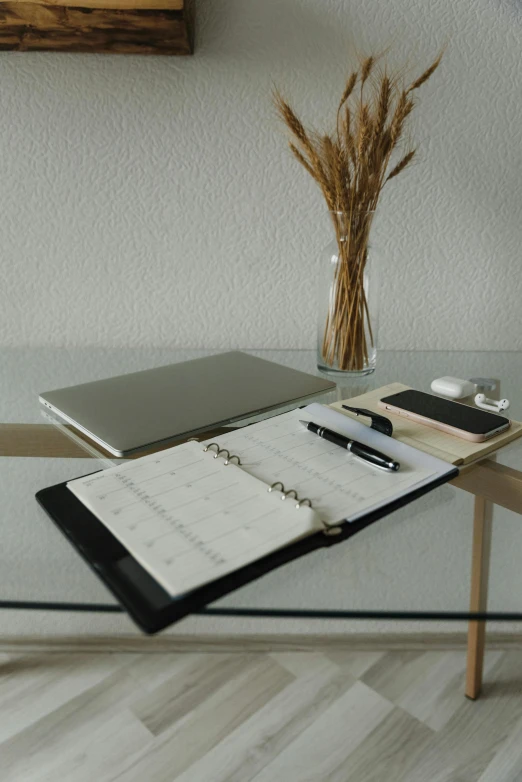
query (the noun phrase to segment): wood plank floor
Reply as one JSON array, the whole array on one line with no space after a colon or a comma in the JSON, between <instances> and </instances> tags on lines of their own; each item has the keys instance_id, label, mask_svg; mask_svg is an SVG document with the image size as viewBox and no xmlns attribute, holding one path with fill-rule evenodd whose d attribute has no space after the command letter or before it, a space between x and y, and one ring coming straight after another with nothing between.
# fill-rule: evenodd
<instances>
[{"instance_id":1,"label":"wood plank floor","mask_svg":"<svg viewBox=\"0 0 522 782\"><path fill-rule=\"evenodd\" d=\"M486 684L482 699L474 703L463 697L465 658L464 651L331 651L314 652L230 653L40 653L0 655L0 782L287 782L522 782L522 657L518 651L491 650L486 657Z\"/></svg>"}]
</instances>

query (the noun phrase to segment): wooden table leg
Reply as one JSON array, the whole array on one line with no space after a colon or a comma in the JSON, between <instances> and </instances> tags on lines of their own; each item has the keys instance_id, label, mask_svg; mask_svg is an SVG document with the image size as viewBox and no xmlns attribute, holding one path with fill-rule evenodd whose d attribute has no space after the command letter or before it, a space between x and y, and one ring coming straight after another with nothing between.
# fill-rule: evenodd
<instances>
[{"instance_id":1,"label":"wooden table leg","mask_svg":"<svg viewBox=\"0 0 522 782\"><path fill-rule=\"evenodd\" d=\"M470 612L482 612L487 610L489 571L491 544L493 504L482 496L475 496L472 559ZM465 693L467 697L474 700L479 697L482 685L483 666L485 647L486 621L470 621L468 631L467 670L466 687Z\"/></svg>"}]
</instances>

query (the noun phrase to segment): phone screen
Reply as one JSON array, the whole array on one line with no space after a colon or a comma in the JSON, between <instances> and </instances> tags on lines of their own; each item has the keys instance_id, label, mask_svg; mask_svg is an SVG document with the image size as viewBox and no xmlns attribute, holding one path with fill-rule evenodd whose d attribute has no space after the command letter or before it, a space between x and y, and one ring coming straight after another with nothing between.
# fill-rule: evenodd
<instances>
[{"instance_id":1,"label":"phone screen","mask_svg":"<svg viewBox=\"0 0 522 782\"><path fill-rule=\"evenodd\" d=\"M440 398L423 392L412 390L407 390L381 399L382 402L448 425L475 434L486 434L508 423L508 419L502 416L484 411L459 403Z\"/></svg>"}]
</instances>

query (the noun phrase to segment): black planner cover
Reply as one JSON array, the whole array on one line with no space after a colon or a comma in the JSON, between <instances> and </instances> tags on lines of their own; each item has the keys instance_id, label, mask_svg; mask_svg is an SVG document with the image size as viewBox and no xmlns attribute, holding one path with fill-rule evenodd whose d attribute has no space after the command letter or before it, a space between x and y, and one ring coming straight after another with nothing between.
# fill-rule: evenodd
<instances>
[{"instance_id":1,"label":"black planner cover","mask_svg":"<svg viewBox=\"0 0 522 782\"><path fill-rule=\"evenodd\" d=\"M448 465L449 472L397 499L356 521L342 524L340 534L332 536L319 532L287 546L210 583L173 599L163 588L139 563L97 517L93 515L67 487L65 482L39 491L36 495L37 500L65 536L141 629L146 633L153 634L264 575L274 569L317 549L341 543L371 524L457 476L459 470Z\"/></svg>"}]
</instances>

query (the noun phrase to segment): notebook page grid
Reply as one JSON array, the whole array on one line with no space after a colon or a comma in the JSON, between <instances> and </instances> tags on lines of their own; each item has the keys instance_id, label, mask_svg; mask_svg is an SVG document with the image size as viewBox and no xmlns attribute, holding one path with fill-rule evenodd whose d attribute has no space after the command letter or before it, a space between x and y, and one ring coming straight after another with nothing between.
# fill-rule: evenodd
<instances>
[{"instance_id":1,"label":"notebook page grid","mask_svg":"<svg viewBox=\"0 0 522 782\"><path fill-rule=\"evenodd\" d=\"M132 463L119 466L69 483L68 487L115 535L142 565L173 595L180 594L227 573L299 538L317 531L320 526L314 512L305 506L296 509L294 501L281 502L281 494L268 492L267 486L232 463L225 465L223 458L213 459L213 452L204 453L200 443L188 443Z\"/></svg>"},{"instance_id":2,"label":"notebook page grid","mask_svg":"<svg viewBox=\"0 0 522 782\"><path fill-rule=\"evenodd\" d=\"M401 493L429 476L432 472L402 461L400 472L388 473L366 464L348 452L308 431L298 420L312 420L305 408L286 413L216 438L220 446L240 455L243 470L267 483L280 479L287 490L295 489L300 497L305 496L311 499L315 511L325 523L332 524L365 510L382 501Z\"/></svg>"}]
</instances>

